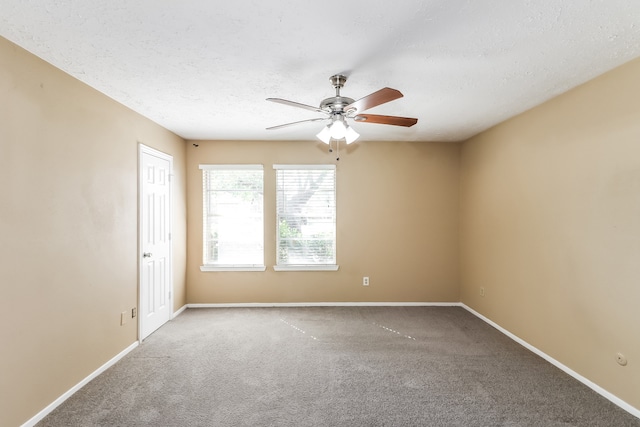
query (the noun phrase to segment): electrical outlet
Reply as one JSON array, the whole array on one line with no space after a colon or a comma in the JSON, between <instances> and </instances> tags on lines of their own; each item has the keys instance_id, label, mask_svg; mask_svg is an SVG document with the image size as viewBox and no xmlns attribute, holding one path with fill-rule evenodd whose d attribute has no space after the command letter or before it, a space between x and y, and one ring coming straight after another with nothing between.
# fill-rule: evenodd
<instances>
[{"instance_id":1,"label":"electrical outlet","mask_svg":"<svg viewBox=\"0 0 640 427\"><path fill-rule=\"evenodd\" d=\"M364 278L363 276L363 283L362 281L363 286L369 286L369 277L365 276Z\"/></svg>"},{"instance_id":2,"label":"electrical outlet","mask_svg":"<svg viewBox=\"0 0 640 427\"><path fill-rule=\"evenodd\" d=\"M484 287L480 287L479 294L482 297L486 296L485 295L485 289Z\"/></svg>"},{"instance_id":3,"label":"electrical outlet","mask_svg":"<svg viewBox=\"0 0 640 427\"><path fill-rule=\"evenodd\" d=\"M128 313L127 311L123 311L125 312L121 312L121 325L123 325L127 323Z\"/></svg>"},{"instance_id":4,"label":"electrical outlet","mask_svg":"<svg viewBox=\"0 0 640 427\"><path fill-rule=\"evenodd\" d=\"M132 308L132 310L131 317L134 318L137 316L137 308L136 307Z\"/></svg>"}]
</instances>

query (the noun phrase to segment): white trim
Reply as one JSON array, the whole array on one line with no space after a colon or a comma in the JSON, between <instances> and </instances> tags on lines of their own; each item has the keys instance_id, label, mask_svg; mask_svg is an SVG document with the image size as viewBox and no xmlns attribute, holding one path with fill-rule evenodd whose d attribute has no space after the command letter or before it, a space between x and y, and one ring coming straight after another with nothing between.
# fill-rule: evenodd
<instances>
[{"instance_id":1,"label":"white trim","mask_svg":"<svg viewBox=\"0 0 640 427\"><path fill-rule=\"evenodd\" d=\"M262 164L200 164L198 169L205 170L263 170L264 168Z\"/></svg>"},{"instance_id":2,"label":"white trim","mask_svg":"<svg viewBox=\"0 0 640 427\"><path fill-rule=\"evenodd\" d=\"M92 373L70 389L59 397L33 417L23 424L21 427L33 427L55 409L75 393L92 380L101 374L120 360L138 346L138 342L136 341L111 359Z\"/></svg>"},{"instance_id":3,"label":"white trim","mask_svg":"<svg viewBox=\"0 0 640 427\"><path fill-rule=\"evenodd\" d=\"M188 308L187 304L186 304L172 314L172 320L174 319L181 314Z\"/></svg>"},{"instance_id":4,"label":"white trim","mask_svg":"<svg viewBox=\"0 0 640 427\"><path fill-rule=\"evenodd\" d=\"M469 312L504 334L521 345L561 370L618 406L636 417L640 418L640 409L634 407L628 403L614 395L610 392L574 371L568 367L542 351L505 329L486 317L461 302L460 306Z\"/></svg>"},{"instance_id":5,"label":"white trim","mask_svg":"<svg viewBox=\"0 0 640 427\"><path fill-rule=\"evenodd\" d=\"M284 265L280 266L278 265L274 265L273 268L274 271L336 271L339 269L339 265Z\"/></svg>"},{"instance_id":6,"label":"white trim","mask_svg":"<svg viewBox=\"0 0 640 427\"><path fill-rule=\"evenodd\" d=\"M305 164L301 165L291 164L274 164L272 169L281 170L317 170L321 169L334 170L336 169L336 165L332 164Z\"/></svg>"},{"instance_id":7,"label":"white trim","mask_svg":"<svg viewBox=\"0 0 640 427\"><path fill-rule=\"evenodd\" d=\"M217 266L209 265L200 266L200 271L205 272L212 272L235 271L237 272L242 271L265 271L267 267L263 265L253 266L231 266L225 265Z\"/></svg>"},{"instance_id":8,"label":"white trim","mask_svg":"<svg viewBox=\"0 0 640 427\"><path fill-rule=\"evenodd\" d=\"M272 303L219 303L199 304L197 303L187 304L189 309L194 308L250 308L273 307L359 307L408 306L406 307L419 306L444 306L448 307L453 306L460 306L460 303L454 302L306 302L278 303L274 302Z\"/></svg>"},{"instance_id":9,"label":"white trim","mask_svg":"<svg viewBox=\"0 0 640 427\"><path fill-rule=\"evenodd\" d=\"M138 293L137 310L138 314L137 333L138 341L142 341L141 333L142 329L143 315L141 315L141 304L142 270L140 261L142 258L142 247L143 235L142 224L143 222L141 204L143 181L143 154L152 155L165 160L169 161L170 177L174 176L173 161L173 156L143 144L139 141L138 156L138 264ZM169 178L169 201L168 224L169 246L169 255L168 278L170 291L168 301L169 306L173 307L174 292L173 265L173 192L173 180ZM170 314L169 319L173 318Z\"/></svg>"}]
</instances>

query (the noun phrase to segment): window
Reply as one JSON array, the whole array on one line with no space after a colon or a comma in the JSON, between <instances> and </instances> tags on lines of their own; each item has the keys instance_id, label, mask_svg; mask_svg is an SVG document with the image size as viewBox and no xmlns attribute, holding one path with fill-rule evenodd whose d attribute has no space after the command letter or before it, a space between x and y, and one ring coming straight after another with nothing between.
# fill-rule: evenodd
<instances>
[{"instance_id":1,"label":"window","mask_svg":"<svg viewBox=\"0 0 640 427\"><path fill-rule=\"evenodd\" d=\"M222 271L227 270L254 271L264 271L264 248L263 169L262 165L199 165L203 172L203 264L202 271Z\"/></svg>"},{"instance_id":2,"label":"window","mask_svg":"<svg viewBox=\"0 0 640 427\"><path fill-rule=\"evenodd\" d=\"M274 270L337 270L336 259L336 176L335 165L273 165L276 171L277 243L277 263Z\"/></svg>"}]
</instances>

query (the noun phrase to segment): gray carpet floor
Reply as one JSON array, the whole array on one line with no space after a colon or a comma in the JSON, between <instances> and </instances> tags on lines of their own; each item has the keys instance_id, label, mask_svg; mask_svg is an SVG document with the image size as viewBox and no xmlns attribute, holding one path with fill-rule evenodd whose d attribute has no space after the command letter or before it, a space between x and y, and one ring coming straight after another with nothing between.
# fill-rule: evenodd
<instances>
[{"instance_id":1,"label":"gray carpet floor","mask_svg":"<svg viewBox=\"0 0 640 427\"><path fill-rule=\"evenodd\" d=\"M271 308L189 309L154 333L131 353L75 394L40 422L38 426L443 426L640 426L639 420L459 307L310 307L306 308Z\"/></svg>"}]
</instances>

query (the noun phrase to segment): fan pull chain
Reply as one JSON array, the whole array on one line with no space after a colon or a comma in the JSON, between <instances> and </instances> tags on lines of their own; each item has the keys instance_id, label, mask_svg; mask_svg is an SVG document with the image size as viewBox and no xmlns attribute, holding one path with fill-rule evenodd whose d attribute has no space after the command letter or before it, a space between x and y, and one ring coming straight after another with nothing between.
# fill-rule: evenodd
<instances>
[{"instance_id":1,"label":"fan pull chain","mask_svg":"<svg viewBox=\"0 0 640 427\"><path fill-rule=\"evenodd\" d=\"M332 138L331 137L329 144L329 153L333 153L334 151L333 146L332 148L332 143L335 142L336 146L336 150L335 148L336 154L336 160L339 161L339 140L335 140Z\"/></svg>"}]
</instances>

